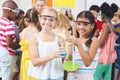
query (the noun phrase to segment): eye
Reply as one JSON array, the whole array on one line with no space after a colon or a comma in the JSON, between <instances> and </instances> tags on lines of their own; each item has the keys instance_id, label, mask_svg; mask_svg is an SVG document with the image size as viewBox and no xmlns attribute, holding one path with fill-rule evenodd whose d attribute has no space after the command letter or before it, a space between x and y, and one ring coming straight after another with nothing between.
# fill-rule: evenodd
<instances>
[{"instance_id":1,"label":"eye","mask_svg":"<svg viewBox=\"0 0 120 80\"><path fill-rule=\"evenodd\" d=\"M12 12L11 8L9 11Z\"/></svg>"},{"instance_id":2,"label":"eye","mask_svg":"<svg viewBox=\"0 0 120 80\"><path fill-rule=\"evenodd\" d=\"M88 26L90 24L85 22L83 24L84 26Z\"/></svg>"},{"instance_id":3,"label":"eye","mask_svg":"<svg viewBox=\"0 0 120 80\"><path fill-rule=\"evenodd\" d=\"M47 20L47 18L46 17L42 17L43 20Z\"/></svg>"},{"instance_id":4,"label":"eye","mask_svg":"<svg viewBox=\"0 0 120 80\"><path fill-rule=\"evenodd\" d=\"M44 5L39 5L42 7L44 7Z\"/></svg>"},{"instance_id":5,"label":"eye","mask_svg":"<svg viewBox=\"0 0 120 80\"><path fill-rule=\"evenodd\" d=\"M79 22L75 23L78 25L81 25L81 23Z\"/></svg>"},{"instance_id":6,"label":"eye","mask_svg":"<svg viewBox=\"0 0 120 80\"><path fill-rule=\"evenodd\" d=\"M51 21L51 22L55 20L52 18L50 18L49 21Z\"/></svg>"}]
</instances>

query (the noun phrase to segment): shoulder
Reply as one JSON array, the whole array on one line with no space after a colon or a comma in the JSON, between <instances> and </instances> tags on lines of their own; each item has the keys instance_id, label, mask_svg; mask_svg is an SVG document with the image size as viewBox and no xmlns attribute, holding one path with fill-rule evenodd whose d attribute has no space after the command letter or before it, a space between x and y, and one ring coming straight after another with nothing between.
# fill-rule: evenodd
<instances>
[{"instance_id":1,"label":"shoulder","mask_svg":"<svg viewBox=\"0 0 120 80\"><path fill-rule=\"evenodd\" d=\"M33 35L35 36L31 36L30 40L29 38L30 43L37 44L38 44L38 39L36 38L40 36L37 34Z\"/></svg>"},{"instance_id":2,"label":"shoulder","mask_svg":"<svg viewBox=\"0 0 120 80\"><path fill-rule=\"evenodd\" d=\"M5 29L13 28L13 26L12 21L11 23L8 19L4 18L0 18L0 24L1 26L5 26L7 28Z\"/></svg>"},{"instance_id":3,"label":"shoulder","mask_svg":"<svg viewBox=\"0 0 120 80\"><path fill-rule=\"evenodd\" d=\"M20 34L20 39L23 39L23 35L24 37L23 33L24 35L23 31L21 32L20 32L19 36Z\"/></svg>"},{"instance_id":4,"label":"shoulder","mask_svg":"<svg viewBox=\"0 0 120 80\"><path fill-rule=\"evenodd\" d=\"M0 17L0 22L3 24L7 25L11 24L12 25L8 19L3 17L1 19Z\"/></svg>"},{"instance_id":5,"label":"shoulder","mask_svg":"<svg viewBox=\"0 0 120 80\"><path fill-rule=\"evenodd\" d=\"M26 34L26 28L21 32L20 33L20 39L24 39Z\"/></svg>"},{"instance_id":6,"label":"shoulder","mask_svg":"<svg viewBox=\"0 0 120 80\"><path fill-rule=\"evenodd\" d=\"M21 32L20 33L20 37L24 36L24 37L29 33L30 35L29 28L28 27L26 28Z\"/></svg>"}]
</instances>

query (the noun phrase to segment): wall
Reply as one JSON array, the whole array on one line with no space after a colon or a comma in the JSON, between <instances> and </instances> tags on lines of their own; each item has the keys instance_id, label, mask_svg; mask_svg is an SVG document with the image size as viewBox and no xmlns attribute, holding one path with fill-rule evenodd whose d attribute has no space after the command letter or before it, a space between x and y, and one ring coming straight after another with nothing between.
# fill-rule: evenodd
<instances>
[{"instance_id":1,"label":"wall","mask_svg":"<svg viewBox=\"0 0 120 80\"><path fill-rule=\"evenodd\" d=\"M32 0L19 0L20 2L19 8L25 11L25 12L30 8L32 7Z\"/></svg>"},{"instance_id":2,"label":"wall","mask_svg":"<svg viewBox=\"0 0 120 80\"><path fill-rule=\"evenodd\" d=\"M2 5L4 1L7 1L5 0L0 0L1 1L0 4L0 16L2 16ZM18 4L16 5L20 5L20 1L22 0L13 0Z\"/></svg>"},{"instance_id":3,"label":"wall","mask_svg":"<svg viewBox=\"0 0 120 80\"><path fill-rule=\"evenodd\" d=\"M80 11L85 10L85 0L76 0L76 5L74 9L72 9L72 12L74 16L75 18L76 16ZM18 5L19 8L25 10L23 11L28 11L26 10L32 7L31 3L32 5L31 1L32 2L31 0L14 0ZM0 11L0 17L2 14L2 3L6 0L1 0L0 7L1 8ZM57 10L58 10L58 9L57 8Z\"/></svg>"},{"instance_id":4,"label":"wall","mask_svg":"<svg viewBox=\"0 0 120 80\"><path fill-rule=\"evenodd\" d=\"M31 2L33 1L29 0L12 0L16 2L19 8L25 11L30 8L31 8ZM5 0L0 0L1 1L0 4L0 16L2 16L2 5L4 1L7 1Z\"/></svg>"},{"instance_id":5,"label":"wall","mask_svg":"<svg viewBox=\"0 0 120 80\"><path fill-rule=\"evenodd\" d=\"M86 9L88 10L91 5L95 4L99 6L104 2L106 2L110 4L112 3L116 3L120 8L120 0L86 0Z\"/></svg>"},{"instance_id":6,"label":"wall","mask_svg":"<svg viewBox=\"0 0 120 80\"><path fill-rule=\"evenodd\" d=\"M85 0L76 0L76 3L75 8L71 9L72 11L73 16L74 14L74 18L76 18L77 14L81 11L85 10ZM59 11L59 8L56 8L57 11Z\"/></svg>"},{"instance_id":7,"label":"wall","mask_svg":"<svg viewBox=\"0 0 120 80\"><path fill-rule=\"evenodd\" d=\"M95 4L100 5L104 2L107 2L111 4L111 3L115 3L120 6L120 0L76 0L76 5L74 9L72 9L72 12L75 18L76 18L77 14L81 11L86 10L88 10L91 5ZM31 5L32 3L31 2L33 1L29 0L14 0L18 5L20 9L23 9L25 11L33 6ZM0 0L1 1L0 6L0 17L2 14L2 3L6 0ZM57 10L58 10L58 9L57 8Z\"/></svg>"}]
</instances>

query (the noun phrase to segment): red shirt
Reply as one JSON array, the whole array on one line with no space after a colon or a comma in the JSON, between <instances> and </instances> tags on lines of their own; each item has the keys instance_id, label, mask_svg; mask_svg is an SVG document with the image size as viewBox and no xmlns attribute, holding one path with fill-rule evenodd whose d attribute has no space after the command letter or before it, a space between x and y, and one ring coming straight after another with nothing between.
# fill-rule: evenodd
<instances>
[{"instance_id":1,"label":"red shirt","mask_svg":"<svg viewBox=\"0 0 120 80\"><path fill-rule=\"evenodd\" d=\"M13 26L7 18L2 17L1 19L0 17L0 45L8 50L9 54L12 54L10 55L14 54L14 50L13 49L8 47L6 39L6 36L12 36L15 40L15 32Z\"/></svg>"},{"instance_id":2,"label":"red shirt","mask_svg":"<svg viewBox=\"0 0 120 80\"><path fill-rule=\"evenodd\" d=\"M103 25L102 21L98 20L97 21L97 30L101 31L102 27L102 23Z\"/></svg>"}]
</instances>

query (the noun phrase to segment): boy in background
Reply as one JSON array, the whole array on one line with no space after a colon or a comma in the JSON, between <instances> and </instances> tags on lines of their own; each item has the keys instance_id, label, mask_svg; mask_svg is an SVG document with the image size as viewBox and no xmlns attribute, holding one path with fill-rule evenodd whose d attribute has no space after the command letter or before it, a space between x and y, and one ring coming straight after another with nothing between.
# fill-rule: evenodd
<instances>
[{"instance_id":1,"label":"boy in background","mask_svg":"<svg viewBox=\"0 0 120 80\"><path fill-rule=\"evenodd\" d=\"M97 37L98 37L100 32L102 28L102 21L101 21L97 19L98 15L100 9L99 6L95 5L92 5L89 9L89 11L93 14L95 18L95 22L97 23L97 29L95 35Z\"/></svg>"},{"instance_id":2,"label":"boy in background","mask_svg":"<svg viewBox=\"0 0 120 80\"><path fill-rule=\"evenodd\" d=\"M11 80L18 80L19 76L20 68L20 63L21 53L21 49L19 48L15 50L15 54L13 64L13 69L12 73ZM13 25L15 32L16 37L16 41L20 41L19 34L19 26L21 22L22 18L23 20L24 15L24 11L20 9L19 8L19 12L18 15L13 19L14 20L10 22L13 24Z\"/></svg>"}]
</instances>

